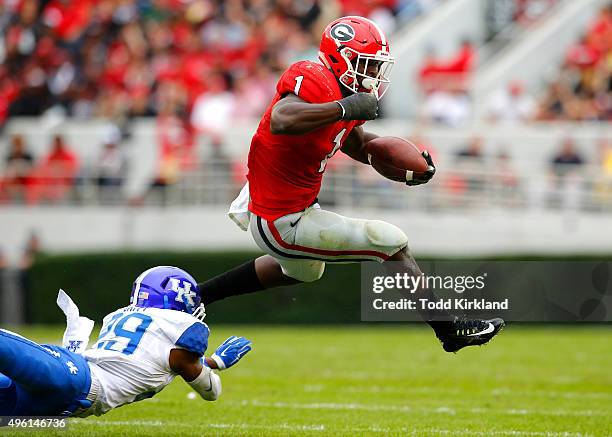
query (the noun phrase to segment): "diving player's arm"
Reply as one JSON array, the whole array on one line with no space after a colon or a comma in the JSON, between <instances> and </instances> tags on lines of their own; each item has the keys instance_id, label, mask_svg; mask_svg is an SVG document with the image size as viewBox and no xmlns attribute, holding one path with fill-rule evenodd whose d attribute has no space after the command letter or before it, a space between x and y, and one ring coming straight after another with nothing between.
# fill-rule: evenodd
<instances>
[{"instance_id":1,"label":"diving player's arm","mask_svg":"<svg viewBox=\"0 0 612 437\"><path fill-rule=\"evenodd\" d=\"M369 164L368 158L364 148L366 143L380 136L369 132L364 131L362 126L356 126L349 134L342 147L341 151L353 159L365 164Z\"/></svg>"},{"instance_id":2,"label":"diving player's arm","mask_svg":"<svg viewBox=\"0 0 612 437\"><path fill-rule=\"evenodd\" d=\"M271 134L296 135L303 134L340 120L370 120L376 118L378 109L378 101L374 95L367 93L356 93L340 100L326 103L308 103L296 95L289 93L275 104L271 112L270 127Z\"/></svg>"},{"instance_id":3,"label":"diving player's arm","mask_svg":"<svg viewBox=\"0 0 612 437\"><path fill-rule=\"evenodd\" d=\"M251 341L243 337L234 336L230 336L218 347L210 358L203 357L206 365L202 365L200 354L183 349L171 349L169 357L169 364L171 369L178 374L196 391L200 394L203 399L213 401L217 399L221 393L221 381L219 376L212 371L212 369L224 370L230 368L241 360L252 348Z\"/></svg>"},{"instance_id":4,"label":"diving player's arm","mask_svg":"<svg viewBox=\"0 0 612 437\"><path fill-rule=\"evenodd\" d=\"M198 354L182 349L171 349L169 359L170 368L179 375L205 400L212 401L217 400L222 391L222 387L220 377L211 370L217 368L216 362L210 358L203 358L206 362L207 366L202 365L201 358Z\"/></svg>"}]
</instances>

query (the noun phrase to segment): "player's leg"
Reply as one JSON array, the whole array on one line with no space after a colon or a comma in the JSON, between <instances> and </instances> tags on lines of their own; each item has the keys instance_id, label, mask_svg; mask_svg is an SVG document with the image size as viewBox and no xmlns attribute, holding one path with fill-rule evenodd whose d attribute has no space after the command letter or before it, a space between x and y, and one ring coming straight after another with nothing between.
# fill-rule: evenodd
<instances>
[{"instance_id":1,"label":"player's leg","mask_svg":"<svg viewBox=\"0 0 612 437\"><path fill-rule=\"evenodd\" d=\"M322 276L326 262L354 262L364 260L382 261L397 251L397 246L406 245L407 238L399 228L379 221L353 219L320 209L317 205L300 212L282 217L271 223L254 215L251 216L250 230L256 243L267 254L199 284L202 291L204 303L208 304L226 297L255 292L273 287L317 280Z\"/></svg>"},{"instance_id":2,"label":"player's leg","mask_svg":"<svg viewBox=\"0 0 612 437\"><path fill-rule=\"evenodd\" d=\"M88 366L84 358L59 347L47 345L41 345L12 332L0 329L0 372L11 380L15 384L17 397L15 410L13 414L58 414L69 408L89 391L90 375Z\"/></svg>"},{"instance_id":3,"label":"player's leg","mask_svg":"<svg viewBox=\"0 0 612 437\"><path fill-rule=\"evenodd\" d=\"M408 248L406 235L398 228L388 223L380 221L348 218L316 207L308 209L295 226L296 230L292 233L282 218L272 223L262 224L262 238L268 237L268 243L287 256L291 254L306 254L331 262L361 261L363 259L381 261L390 274L406 273L410 276L421 276L422 272ZM446 351L455 352L466 346L485 344L503 328L505 322L499 318L488 320L457 318L445 312L435 311L424 311L421 316L433 329ZM414 292L413 297L437 300L432 289L422 288ZM279 259L284 272L292 276L284 266L284 259Z\"/></svg>"},{"instance_id":4,"label":"player's leg","mask_svg":"<svg viewBox=\"0 0 612 437\"><path fill-rule=\"evenodd\" d=\"M54 386L55 380L53 374L56 370L56 361L50 358L51 352L46 350L40 345L15 333L4 330L0 330L0 372L7 376L24 387L34 390L48 387L50 391L59 387Z\"/></svg>"},{"instance_id":5,"label":"player's leg","mask_svg":"<svg viewBox=\"0 0 612 437\"><path fill-rule=\"evenodd\" d=\"M350 218L315 207L308 209L304 215L279 219L270 224L257 217L258 232L253 234L259 246L268 249L278 256L283 271L286 275L302 280L318 278L316 265L309 269L305 263L312 260L298 259L305 257L317 257L328 262L349 262L372 261L381 262L390 275L397 273L406 273L410 276L421 276L422 272L408 249L407 237L401 229L384 221ZM436 314L426 313L421 315L425 321L451 318L446 314ZM416 298L432 298L431 290L420 289L415 291ZM299 258L292 261L289 257ZM286 222L291 223L288 228ZM318 274L322 275L322 268Z\"/></svg>"},{"instance_id":6,"label":"player's leg","mask_svg":"<svg viewBox=\"0 0 612 437\"><path fill-rule=\"evenodd\" d=\"M271 255L280 260L315 260L325 262L343 263L365 261L375 261L382 262L407 245L407 237L398 227L382 221L351 218L325 210L315 205L302 212L282 217L272 222L255 216L251 223L251 230L256 243Z\"/></svg>"},{"instance_id":7,"label":"player's leg","mask_svg":"<svg viewBox=\"0 0 612 437\"><path fill-rule=\"evenodd\" d=\"M284 274L281 266L277 259L269 255L264 255L254 260L255 271L258 279L264 289L273 288L279 286L291 285L299 283L300 281Z\"/></svg>"},{"instance_id":8,"label":"player's leg","mask_svg":"<svg viewBox=\"0 0 612 437\"><path fill-rule=\"evenodd\" d=\"M15 383L11 379L4 375L0 373L0 416L7 416L12 415L15 409L17 401L17 392Z\"/></svg>"},{"instance_id":9,"label":"player's leg","mask_svg":"<svg viewBox=\"0 0 612 437\"><path fill-rule=\"evenodd\" d=\"M499 332L504 326L504 320L497 318L488 320L460 318L454 317L441 309L432 311L424 311L420 314L424 321L430 325L441 342L445 351L450 352L455 352L466 346L472 346L485 344ZM411 276L420 276L422 273L416 261L406 246L405 246L392 256L384 264L391 275L398 272L407 273ZM430 289L422 287L415 291L415 297L436 300L434 292Z\"/></svg>"},{"instance_id":10,"label":"player's leg","mask_svg":"<svg viewBox=\"0 0 612 437\"><path fill-rule=\"evenodd\" d=\"M207 303L230 296L253 292L280 285L318 280L323 273L325 262L356 262L368 260L382 261L390 274L407 273L412 276L420 276L422 272L408 249L406 235L396 226L381 221L348 218L319 208L315 206L298 213L284 216L271 223L257 216L252 216L250 228L255 241L268 255L249 262L204 283L200 284ZM454 352L466 346L484 344L500 331L504 324L502 319L482 320L457 319L446 313L424 312L421 316L434 330L446 351ZM415 292L417 298L436 299L432 290L423 288Z\"/></svg>"},{"instance_id":11,"label":"player's leg","mask_svg":"<svg viewBox=\"0 0 612 437\"><path fill-rule=\"evenodd\" d=\"M298 281L283 274L280 264L276 259L269 255L264 255L258 258L250 260L243 264L197 285L202 292L202 298L205 305L232 296L251 293L279 286L296 284Z\"/></svg>"}]
</instances>

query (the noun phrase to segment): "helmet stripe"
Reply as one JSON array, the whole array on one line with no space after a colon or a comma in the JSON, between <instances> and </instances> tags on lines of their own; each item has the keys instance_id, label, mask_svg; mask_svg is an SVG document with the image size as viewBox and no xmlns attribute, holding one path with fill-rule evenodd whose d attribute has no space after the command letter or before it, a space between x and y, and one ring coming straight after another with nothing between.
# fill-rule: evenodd
<instances>
[{"instance_id":1,"label":"helmet stripe","mask_svg":"<svg viewBox=\"0 0 612 437\"><path fill-rule=\"evenodd\" d=\"M370 20L367 21L370 21L377 30L379 33L381 40L382 46L383 44L383 49L384 51L388 51L387 43L386 38L381 28L374 22Z\"/></svg>"},{"instance_id":2,"label":"helmet stripe","mask_svg":"<svg viewBox=\"0 0 612 437\"><path fill-rule=\"evenodd\" d=\"M387 51L387 46L386 48L387 43L386 38L383 32L379 26L373 21L365 17L352 15L351 15L343 17L345 19L350 19L352 18L365 20L372 24L377 30L379 34L381 41L381 42L384 47L385 51Z\"/></svg>"},{"instance_id":3,"label":"helmet stripe","mask_svg":"<svg viewBox=\"0 0 612 437\"><path fill-rule=\"evenodd\" d=\"M319 60L329 69L331 69L332 68L325 56L325 55L323 52L319 51Z\"/></svg>"},{"instance_id":4,"label":"helmet stripe","mask_svg":"<svg viewBox=\"0 0 612 437\"><path fill-rule=\"evenodd\" d=\"M145 277L151 272L157 269L162 268L167 268L172 266L157 266L149 269L145 271L136 279L135 284L134 290L132 298L132 304L135 305L137 304L138 296L138 294L140 290L141 284Z\"/></svg>"}]
</instances>

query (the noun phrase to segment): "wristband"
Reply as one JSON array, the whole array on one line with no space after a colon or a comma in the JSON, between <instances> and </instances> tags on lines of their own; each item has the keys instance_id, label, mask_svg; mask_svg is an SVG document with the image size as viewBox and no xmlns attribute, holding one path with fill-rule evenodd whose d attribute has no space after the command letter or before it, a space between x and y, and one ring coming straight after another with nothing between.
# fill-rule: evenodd
<instances>
[{"instance_id":1,"label":"wristband","mask_svg":"<svg viewBox=\"0 0 612 437\"><path fill-rule=\"evenodd\" d=\"M338 103L342 110L342 114L340 118L341 120L344 119L346 113L345 109L341 103L339 102L341 101L336 101L334 102Z\"/></svg>"},{"instance_id":2,"label":"wristband","mask_svg":"<svg viewBox=\"0 0 612 437\"><path fill-rule=\"evenodd\" d=\"M215 353L210 357L217 365L218 370L225 370L226 368L226 366L222 359Z\"/></svg>"},{"instance_id":3,"label":"wristband","mask_svg":"<svg viewBox=\"0 0 612 437\"><path fill-rule=\"evenodd\" d=\"M219 376L206 367L203 367L202 371L196 379L188 383L203 399L211 401L217 399L221 393L221 382Z\"/></svg>"}]
</instances>

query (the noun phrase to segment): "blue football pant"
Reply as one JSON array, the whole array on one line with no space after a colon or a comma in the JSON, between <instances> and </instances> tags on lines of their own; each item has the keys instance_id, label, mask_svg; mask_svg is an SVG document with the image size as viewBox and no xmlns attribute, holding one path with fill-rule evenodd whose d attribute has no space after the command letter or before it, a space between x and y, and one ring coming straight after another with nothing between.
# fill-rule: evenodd
<instances>
[{"instance_id":1,"label":"blue football pant","mask_svg":"<svg viewBox=\"0 0 612 437\"><path fill-rule=\"evenodd\" d=\"M38 344L9 331L0 329L0 415L68 415L79 407L88 405L86 399L91 383L91 377L89 367L83 357L58 346Z\"/></svg>"}]
</instances>

